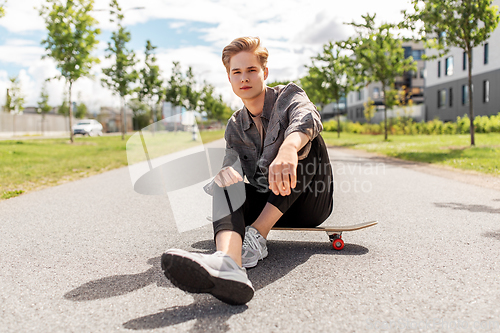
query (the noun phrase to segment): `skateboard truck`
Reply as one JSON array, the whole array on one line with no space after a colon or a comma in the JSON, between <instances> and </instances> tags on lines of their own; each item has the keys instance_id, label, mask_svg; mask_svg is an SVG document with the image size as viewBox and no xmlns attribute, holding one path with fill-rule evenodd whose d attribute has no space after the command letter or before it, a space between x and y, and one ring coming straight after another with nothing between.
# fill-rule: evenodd
<instances>
[{"instance_id":1,"label":"skateboard truck","mask_svg":"<svg viewBox=\"0 0 500 333\"><path fill-rule=\"evenodd\" d=\"M339 251L342 250L344 247L344 243L342 239L342 232L327 232L329 238L332 243L333 250L334 249Z\"/></svg>"}]
</instances>

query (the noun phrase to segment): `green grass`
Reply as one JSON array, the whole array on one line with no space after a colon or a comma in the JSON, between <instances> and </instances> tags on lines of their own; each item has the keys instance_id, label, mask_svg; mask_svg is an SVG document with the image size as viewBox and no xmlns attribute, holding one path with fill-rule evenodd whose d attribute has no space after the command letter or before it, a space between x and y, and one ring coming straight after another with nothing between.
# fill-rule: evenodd
<instances>
[{"instance_id":1,"label":"green grass","mask_svg":"<svg viewBox=\"0 0 500 333\"><path fill-rule=\"evenodd\" d=\"M31 191L60 184L128 165L127 154L127 140L132 136L128 135L123 142L120 136L86 137L75 137L75 141L72 145L68 139L21 140L17 141L13 140L0 141L0 200L10 198ZM148 146L151 150L151 158L192 147L200 143L193 141L190 133L182 132L156 133L154 137L147 133L143 134ZM223 130L202 132L202 140L206 143L223 137ZM128 145L141 144L140 137L136 136L136 140L131 140Z\"/></svg>"},{"instance_id":2,"label":"green grass","mask_svg":"<svg viewBox=\"0 0 500 333\"><path fill-rule=\"evenodd\" d=\"M336 132L322 132L325 142L331 146L340 146L363 150L411 161L416 161L448 166L465 170L470 170L491 175L500 176L500 133L475 134L476 147L470 147L470 135L390 135L387 142L382 135L369 135L342 133L338 139Z\"/></svg>"}]
</instances>

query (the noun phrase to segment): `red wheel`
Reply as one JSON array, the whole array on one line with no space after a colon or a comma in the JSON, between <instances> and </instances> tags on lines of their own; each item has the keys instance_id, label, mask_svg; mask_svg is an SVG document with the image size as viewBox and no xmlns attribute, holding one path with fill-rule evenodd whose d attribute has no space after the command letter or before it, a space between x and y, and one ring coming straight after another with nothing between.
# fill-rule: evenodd
<instances>
[{"instance_id":1,"label":"red wheel","mask_svg":"<svg viewBox=\"0 0 500 333\"><path fill-rule=\"evenodd\" d=\"M341 251L344 247L344 243L342 239L338 238L339 239L335 239L332 244L333 248L333 249Z\"/></svg>"}]
</instances>

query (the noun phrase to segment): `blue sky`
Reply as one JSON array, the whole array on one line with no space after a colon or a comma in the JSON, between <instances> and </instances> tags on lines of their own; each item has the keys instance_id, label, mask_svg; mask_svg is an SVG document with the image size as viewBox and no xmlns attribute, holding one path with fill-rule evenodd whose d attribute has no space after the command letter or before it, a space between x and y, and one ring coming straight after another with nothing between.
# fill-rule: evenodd
<instances>
[{"instance_id":1,"label":"blue sky","mask_svg":"<svg viewBox=\"0 0 500 333\"><path fill-rule=\"evenodd\" d=\"M399 19L401 10L409 7L408 0L384 0L383 7L380 1L361 0L348 2L336 0L286 0L239 2L232 0L146 0L139 3L132 0L119 0L123 9L144 5L144 10L126 10L125 15L125 24L132 34L132 40L129 45L142 61L145 45L148 38L157 48L157 56L165 80L170 76L173 61L179 61L184 71L191 66L199 83L206 81L214 85L223 98L235 108L241 106L241 102L233 95L220 59L222 48L235 38L242 36L259 36L270 53L268 65L270 71L269 80L293 80L303 75L305 71L304 65L310 64L310 58L318 53L325 42L347 38L353 30L342 22L360 21L363 14L376 12L380 20L388 21ZM41 59L44 50L40 43L46 34L44 24L35 7L39 9L45 0L8 0L6 7L6 16L0 19L0 106L5 102L5 90L8 86L8 77L19 76L26 99L26 106L36 105L43 81L58 74L55 64L49 59ZM101 60L101 64L93 67L94 78L82 78L74 85L75 97L86 103L93 112L98 111L100 107L118 105L118 99L100 85L101 69L109 65L110 60L105 59L105 49L115 27L109 20L109 12L94 12L102 32L99 37L100 43L95 53ZM64 85L62 81L51 81L48 85L51 105L59 105L62 100ZM95 0L95 9L108 8L109 0Z\"/></svg>"}]
</instances>

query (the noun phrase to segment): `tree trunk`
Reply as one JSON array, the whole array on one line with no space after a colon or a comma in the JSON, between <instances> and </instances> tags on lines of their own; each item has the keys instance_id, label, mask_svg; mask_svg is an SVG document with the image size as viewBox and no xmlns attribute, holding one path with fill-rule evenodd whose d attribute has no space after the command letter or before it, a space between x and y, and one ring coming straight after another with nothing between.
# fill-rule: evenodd
<instances>
[{"instance_id":1,"label":"tree trunk","mask_svg":"<svg viewBox=\"0 0 500 333\"><path fill-rule=\"evenodd\" d=\"M122 110L121 114L122 118L122 140L125 140L126 128L126 122L125 105L125 99L122 95L121 100L121 104Z\"/></svg>"},{"instance_id":2,"label":"tree trunk","mask_svg":"<svg viewBox=\"0 0 500 333\"><path fill-rule=\"evenodd\" d=\"M473 100L472 81L472 77L471 70L472 65L471 61L472 55L472 50L470 47L467 51L468 63L468 81L469 103L469 108L470 126L471 146L475 146L474 124Z\"/></svg>"},{"instance_id":3,"label":"tree trunk","mask_svg":"<svg viewBox=\"0 0 500 333\"><path fill-rule=\"evenodd\" d=\"M72 124L73 111L72 104L72 86L73 82L71 81L69 81L69 123L70 139L71 143L74 143Z\"/></svg>"},{"instance_id":4,"label":"tree trunk","mask_svg":"<svg viewBox=\"0 0 500 333\"><path fill-rule=\"evenodd\" d=\"M387 96L385 90L385 84L383 84L382 91L384 95L384 128L385 128L384 132L385 132L384 136L384 140L386 140L387 142L388 136L387 119Z\"/></svg>"}]
</instances>

